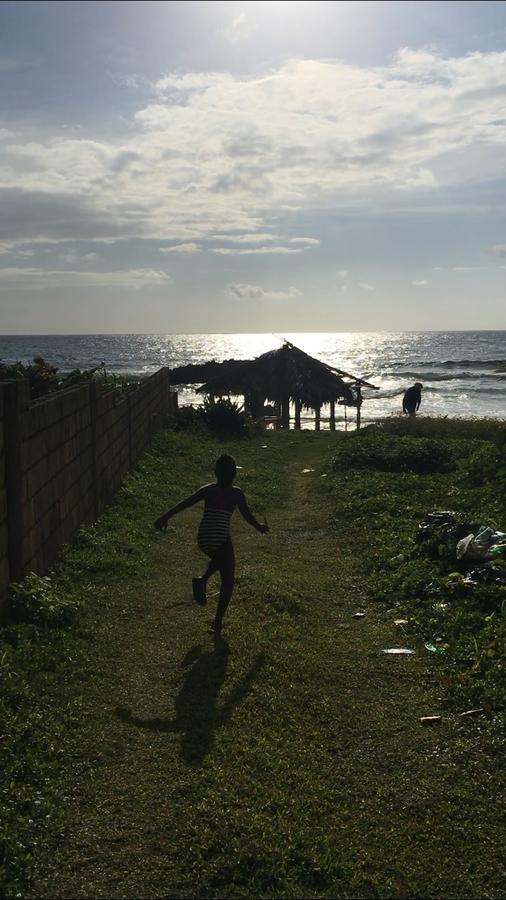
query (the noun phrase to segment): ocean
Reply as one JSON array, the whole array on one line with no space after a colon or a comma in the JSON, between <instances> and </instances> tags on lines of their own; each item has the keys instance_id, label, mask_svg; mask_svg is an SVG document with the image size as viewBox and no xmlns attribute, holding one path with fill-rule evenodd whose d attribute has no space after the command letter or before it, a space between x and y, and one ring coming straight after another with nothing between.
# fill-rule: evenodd
<instances>
[{"instance_id":1,"label":"ocean","mask_svg":"<svg viewBox=\"0 0 506 900\"><path fill-rule=\"evenodd\" d=\"M26 363L38 354L58 366L62 373L78 368L89 369L103 362L109 371L133 377L143 377L163 366L173 367L189 363L234 358L250 358L280 346L284 337L310 354L341 369L372 382L379 390L364 390L363 423L401 411L402 396L406 388L418 380L424 385L420 414L456 417L483 417L506 418L506 374L496 373L497 366L506 360L506 331L466 331L457 332L340 333L252 334L110 335L60 335L0 336L0 360L4 362L20 361ZM190 389L179 389L180 404L201 402Z\"/></svg>"}]
</instances>

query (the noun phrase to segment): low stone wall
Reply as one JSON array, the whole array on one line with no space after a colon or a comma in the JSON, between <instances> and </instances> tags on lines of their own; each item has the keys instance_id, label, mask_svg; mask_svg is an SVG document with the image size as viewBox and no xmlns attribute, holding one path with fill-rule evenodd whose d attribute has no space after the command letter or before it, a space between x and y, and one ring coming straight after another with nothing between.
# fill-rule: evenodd
<instances>
[{"instance_id":1,"label":"low stone wall","mask_svg":"<svg viewBox=\"0 0 506 900\"><path fill-rule=\"evenodd\" d=\"M55 559L64 544L72 540L82 524L93 522L112 499L127 472L133 468L153 436L172 417L172 407L168 369L161 369L129 394L102 391L96 382L90 382L30 403L27 383L20 381L0 382L0 600L4 598L10 581L20 579L29 572L44 573Z\"/></svg>"}]
</instances>

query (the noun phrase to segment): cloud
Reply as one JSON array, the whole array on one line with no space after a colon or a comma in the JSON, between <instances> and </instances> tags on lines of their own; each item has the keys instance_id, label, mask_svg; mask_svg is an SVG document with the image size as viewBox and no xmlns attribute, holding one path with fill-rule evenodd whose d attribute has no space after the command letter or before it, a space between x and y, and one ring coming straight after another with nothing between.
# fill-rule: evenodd
<instances>
[{"instance_id":1,"label":"cloud","mask_svg":"<svg viewBox=\"0 0 506 900\"><path fill-rule=\"evenodd\" d=\"M134 238L187 243L216 238L226 224L230 235L266 234L271 219L304 211L338 209L383 198L385 204L401 203L404 195L416 200L432 187L452 187L458 199L460 186L496 178L506 139L504 107L506 52L474 53L459 57L444 57L434 52L403 49L388 65L363 67L335 60L293 59L263 77L238 77L218 72L168 73L156 82L152 102L140 108L121 135L115 138L91 133L70 137L60 133L34 141L16 125L17 134L0 131L2 219L0 241L111 240ZM311 246L316 239L288 239L289 246ZM272 239L261 240L262 249Z\"/></svg>"},{"instance_id":2,"label":"cloud","mask_svg":"<svg viewBox=\"0 0 506 900\"><path fill-rule=\"evenodd\" d=\"M358 283L358 286L364 290L369 291L373 291L375 290L374 286L369 283L365 282L362 282Z\"/></svg>"},{"instance_id":3,"label":"cloud","mask_svg":"<svg viewBox=\"0 0 506 900\"><path fill-rule=\"evenodd\" d=\"M258 233L235 235L231 235L225 234L216 236L216 239L232 243L262 243L268 241L272 241L276 239L275 236L269 233L258 232Z\"/></svg>"},{"instance_id":4,"label":"cloud","mask_svg":"<svg viewBox=\"0 0 506 900\"><path fill-rule=\"evenodd\" d=\"M241 12L224 28L219 32L231 43L236 43L250 36L253 29L252 25L248 20L245 12Z\"/></svg>"},{"instance_id":5,"label":"cloud","mask_svg":"<svg viewBox=\"0 0 506 900\"><path fill-rule=\"evenodd\" d=\"M281 255L288 255L299 254L303 252L304 248L291 248L281 246L277 247L263 247L241 248L212 248L212 252L219 255L258 255L262 254Z\"/></svg>"},{"instance_id":6,"label":"cloud","mask_svg":"<svg viewBox=\"0 0 506 900\"><path fill-rule=\"evenodd\" d=\"M412 286L424 286L428 284L428 280L422 279L419 280L417 279L411 281Z\"/></svg>"},{"instance_id":7,"label":"cloud","mask_svg":"<svg viewBox=\"0 0 506 900\"><path fill-rule=\"evenodd\" d=\"M253 285L238 283L231 283L227 285L226 293L241 300L268 300L266 301L288 300L295 299L302 296L302 293L296 288L292 286L286 291L279 291L267 290L257 285Z\"/></svg>"},{"instance_id":8,"label":"cloud","mask_svg":"<svg viewBox=\"0 0 506 900\"><path fill-rule=\"evenodd\" d=\"M231 76L220 72L197 72L182 74L172 73L164 76L155 82L155 87L159 92L174 91L188 91L188 92L205 90L216 85L221 85L226 81L232 81Z\"/></svg>"},{"instance_id":9,"label":"cloud","mask_svg":"<svg viewBox=\"0 0 506 900\"><path fill-rule=\"evenodd\" d=\"M41 290L59 288L116 288L140 290L150 287L156 287L173 282L171 278L166 272L151 269L130 269L122 271L104 272L53 270L46 270L38 268L0 268L0 290Z\"/></svg>"},{"instance_id":10,"label":"cloud","mask_svg":"<svg viewBox=\"0 0 506 900\"><path fill-rule=\"evenodd\" d=\"M188 255L193 254L200 252L200 248L199 245L193 242L189 242L169 247L163 247L159 248L159 253L169 254L171 253Z\"/></svg>"},{"instance_id":11,"label":"cloud","mask_svg":"<svg viewBox=\"0 0 506 900\"><path fill-rule=\"evenodd\" d=\"M0 244L6 242L13 247L15 242L52 241L118 239L126 236L120 216L115 217L113 213L100 206L90 197L72 193L63 193L58 190L29 190L23 187L0 188L0 205L2 212L0 219Z\"/></svg>"},{"instance_id":12,"label":"cloud","mask_svg":"<svg viewBox=\"0 0 506 900\"><path fill-rule=\"evenodd\" d=\"M340 286L340 293L343 294L343 295L348 293L348 285L344 284Z\"/></svg>"},{"instance_id":13,"label":"cloud","mask_svg":"<svg viewBox=\"0 0 506 900\"><path fill-rule=\"evenodd\" d=\"M89 263L95 261L97 258L97 253L91 252L80 255L75 251L69 251L71 252L61 253L57 257L70 265L72 265L78 262L83 263ZM22 255L29 255L31 256L35 255L35 251L29 251ZM22 256L21 252L17 254Z\"/></svg>"},{"instance_id":14,"label":"cloud","mask_svg":"<svg viewBox=\"0 0 506 900\"><path fill-rule=\"evenodd\" d=\"M341 277L339 278L345 279L347 278L349 274L348 270L339 270L338 275Z\"/></svg>"},{"instance_id":15,"label":"cloud","mask_svg":"<svg viewBox=\"0 0 506 900\"><path fill-rule=\"evenodd\" d=\"M505 267L499 265L491 266L479 265L477 266L463 266L443 267L439 266L437 267L433 267L432 271L439 271L454 272L491 271L503 268Z\"/></svg>"},{"instance_id":16,"label":"cloud","mask_svg":"<svg viewBox=\"0 0 506 900\"><path fill-rule=\"evenodd\" d=\"M502 257L506 256L506 244L497 244L499 245L495 245L491 248L493 253L501 257Z\"/></svg>"},{"instance_id":17,"label":"cloud","mask_svg":"<svg viewBox=\"0 0 506 900\"><path fill-rule=\"evenodd\" d=\"M316 246L321 244L320 240L312 238L298 237L294 237L289 240L289 243L299 244L303 244L309 246Z\"/></svg>"}]
</instances>

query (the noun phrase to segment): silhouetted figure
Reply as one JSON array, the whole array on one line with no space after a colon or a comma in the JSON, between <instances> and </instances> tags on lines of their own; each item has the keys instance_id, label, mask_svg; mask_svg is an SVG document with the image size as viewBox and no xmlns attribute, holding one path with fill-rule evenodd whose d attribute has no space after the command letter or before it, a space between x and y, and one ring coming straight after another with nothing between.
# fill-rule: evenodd
<instances>
[{"instance_id":1,"label":"silhouetted figure","mask_svg":"<svg viewBox=\"0 0 506 900\"><path fill-rule=\"evenodd\" d=\"M144 717L134 714L129 708L117 707L114 714L125 724L160 733L178 733L182 734L180 753L183 760L191 766L200 766L212 748L217 730L228 725L238 704L246 697L265 662L265 656L262 652L254 657L247 671L233 674L227 685L229 691L221 692L226 681L229 656L229 647L225 639L216 642L214 651L205 650L199 645L188 651L181 665L185 673L184 680L175 701L175 715Z\"/></svg>"},{"instance_id":2,"label":"silhouetted figure","mask_svg":"<svg viewBox=\"0 0 506 900\"><path fill-rule=\"evenodd\" d=\"M198 547L211 559L203 576L192 580L194 602L202 606L207 605L206 584L211 575L219 570L221 578L221 585L217 612L211 627L216 638L220 636L224 614L233 593L235 564L234 551L230 535L230 518L237 506L244 519L261 533L268 532L268 526L258 522L249 508L243 490L232 485L236 475L236 463L231 456L224 454L217 459L215 466L216 483L204 486L159 517L154 524L157 529L166 529L168 520L177 513L204 500L204 511L198 532Z\"/></svg>"},{"instance_id":3,"label":"silhouetted figure","mask_svg":"<svg viewBox=\"0 0 506 900\"><path fill-rule=\"evenodd\" d=\"M403 399L403 412L411 416L415 416L420 406L421 400L421 391L423 387L422 383L417 382L405 392Z\"/></svg>"}]
</instances>

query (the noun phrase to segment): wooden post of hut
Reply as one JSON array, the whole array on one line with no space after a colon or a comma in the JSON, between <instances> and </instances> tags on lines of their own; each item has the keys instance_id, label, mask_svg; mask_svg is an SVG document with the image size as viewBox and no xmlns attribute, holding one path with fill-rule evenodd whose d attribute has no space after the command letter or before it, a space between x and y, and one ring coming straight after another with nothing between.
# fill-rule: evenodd
<instances>
[{"instance_id":1,"label":"wooden post of hut","mask_svg":"<svg viewBox=\"0 0 506 900\"><path fill-rule=\"evenodd\" d=\"M301 428L301 419L302 401L299 399L295 399L295 415L294 428L300 430Z\"/></svg>"},{"instance_id":2,"label":"wooden post of hut","mask_svg":"<svg viewBox=\"0 0 506 900\"><path fill-rule=\"evenodd\" d=\"M321 405L318 404L315 408L315 431L320 431L321 425Z\"/></svg>"},{"instance_id":3,"label":"wooden post of hut","mask_svg":"<svg viewBox=\"0 0 506 900\"><path fill-rule=\"evenodd\" d=\"M253 418L259 418L263 416L263 412L264 400L257 391L250 392L250 413Z\"/></svg>"},{"instance_id":4,"label":"wooden post of hut","mask_svg":"<svg viewBox=\"0 0 506 900\"><path fill-rule=\"evenodd\" d=\"M335 431L336 429L335 414L335 402L333 399L330 403L330 407L329 430L331 431Z\"/></svg>"},{"instance_id":5,"label":"wooden post of hut","mask_svg":"<svg viewBox=\"0 0 506 900\"><path fill-rule=\"evenodd\" d=\"M285 397L281 400L281 427L289 429L290 417L290 400L289 396Z\"/></svg>"},{"instance_id":6,"label":"wooden post of hut","mask_svg":"<svg viewBox=\"0 0 506 900\"><path fill-rule=\"evenodd\" d=\"M361 392L361 388L358 384L356 391L357 418L356 423L357 430L359 430L361 426L361 407L363 400Z\"/></svg>"}]
</instances>

